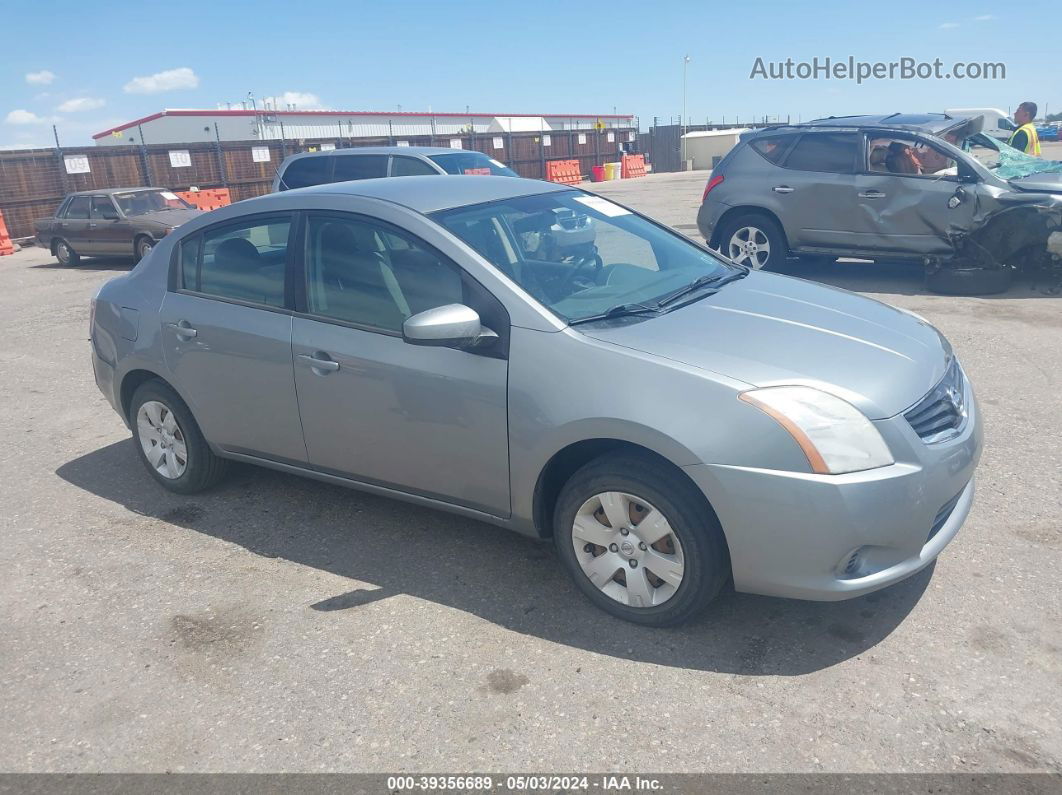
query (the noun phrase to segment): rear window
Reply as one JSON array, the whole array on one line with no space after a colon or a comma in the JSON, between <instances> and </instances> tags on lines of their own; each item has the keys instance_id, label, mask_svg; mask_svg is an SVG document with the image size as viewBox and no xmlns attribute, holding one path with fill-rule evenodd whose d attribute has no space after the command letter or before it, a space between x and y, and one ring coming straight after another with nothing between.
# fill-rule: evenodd
<instances>
[{"instance_id":1,"label":"rear window","mask_svg":"<svg viewBox=\"0 0 1062 795\"><path fill-rule=\"evenodd\" d=\"M332 181L335 182L385 177L387 170L387 155L332 155L335 162Z\"/></svg>"},{"instance_id":2,"label":"rear window","mask_svg":"<svg viewBox=\"0 0 1062 795\"><path fill-rule=\"evenodd\" d=\"M329 155L323 155L300 158L292 161L283 173L280 188L282 190L300 188L322 184L330 181L330 174L333 157Z\"/></svg>"},{"instance_id":3,"label":"rear window","mask_svg":"<svg viewBox=\"0 0 1062 795\"><path fill-rule=\"evenodd\" d=\"M460 153L433 155L428 157L440 166L449 174L468 174L472 175L485 174L507 176L518 176L515 172L500 162L482 153L476 152L458 152Z\"/></svg>"},{"instance_id":4,"label":"rear window","mask_svg":"<svg viewBox=\"0 0 1062 795\"><path fill-rule=\"evenodd\" d=\"M750 143L750 147L770 162L776 165L780 163L793 140L795 136L789 135L781 135L761 138L756 139Z\"/></svg>"},{"instance_id":5,"label":"rear window","mask_svg":"<svg viewBox=\"0 0 1062 795\"><path fill-rule=\"evenodd\" d=\"M798 170L849 174L854 172L856 160L859 153L860 138L855 133L812 133L802 135L790 152L784 164L786 168Z\"/></svg>"}]
</instances>

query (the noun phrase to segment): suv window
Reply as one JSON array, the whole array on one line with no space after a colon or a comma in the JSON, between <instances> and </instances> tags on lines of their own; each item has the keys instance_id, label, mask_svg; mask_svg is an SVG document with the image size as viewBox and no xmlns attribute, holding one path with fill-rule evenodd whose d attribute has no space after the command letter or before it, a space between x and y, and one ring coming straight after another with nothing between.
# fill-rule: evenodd
<instances>
[{"instance_id":1,"label":"suv window","mask_svg":"<svg viewBox=\"0 0 1062 795\"><path fill-rule=\"evenodd\" d=\"M385 177L387 169L387 155L333 155L331 159L335 160L332 182Z\"/></svg>"},{"instance_id":2,"label":"suv window","mask_svg":"<svg viewBox=\"0 0 1062 795\"><path fill-rule=\"evenodd\" d=\"M936 178L956 175L958 171L957 161L942 151L924 141L903 137L889 136L868 136L867 169L870 173L880 173L910 176L932 176Z\"/></svg>"},{"instance_id":3,"label":"suv window","mask_svg":"<svg viewBox=\"0 0 1062 795\"><path fill-rule=\"evenodd\" d=\"M65 217L69 219L89 219L90 199L88 196L76 196L70 202L66 212Z\"/></svg>"},{"instance_id":4,"label":"suv window","mask_svg":"<svg viewBox=\"0 0 1062 795\"><path fill-rule=\"evenodd\" d=\"M283 173L280 186L281 190L300 188L322 184L330 181L331 166L333 158L331 155L323 155L300 158L292 161Z\"/></svg>"},{"instance_id":5,"label":"suv window","mask_svg":"<svg viewBox=\"0 0 1062 795\"><path fill-rule=\"evenodd\" d=\"M770 162L777 165L781 162L790 145L796 136L789 135L779 135L755 139L749 144L751 148Z\"/></svg>"},{"instance_id":6,"label":"suv window","mask_svg":"<svg viewBox=\"0 0 1062 795\"><path fill-rule=\"evenodd\" d=\"M285 217L254 221L207 231L199 236L182 242L180 259L183 288L209 295L279 307L285 306L285 276L290 219Z\"/></svg>"},{"instance_id":7,"label":"suv window","mask_svg":"<svg viewBox=\"0 0 1062 795\"><path fill-rule=\"evenodd\" d=\"M403 156L395 156L392 160L392 176L434 175L438 173L432 166L420 160L411 157Z\"/></svg>"},{"instance_id":8,"label":"suv window","mask_svg":"<svg viewBox=\"0 0 1062 795\"><path fill-rule=\"evenodd\" d=\"M374 222L353 217L314 215L308 219L306 238L306 289L308 311L314 314L389 332L400 332L405 318L431 308L465 301L462 274L458 267L414 238Z\"/></svg>"},{"instance_id":9,"label":"suv window","mask_svg":"<svg viewBox=\"0 0 1062 795\"><path fill-rule=\"evenodd\" d=\"M853 173L859 149L860 138L854 133L804 133L792 148L784 164L786 168L798 170L849 174Z\"/></svg>"}]
</instances>

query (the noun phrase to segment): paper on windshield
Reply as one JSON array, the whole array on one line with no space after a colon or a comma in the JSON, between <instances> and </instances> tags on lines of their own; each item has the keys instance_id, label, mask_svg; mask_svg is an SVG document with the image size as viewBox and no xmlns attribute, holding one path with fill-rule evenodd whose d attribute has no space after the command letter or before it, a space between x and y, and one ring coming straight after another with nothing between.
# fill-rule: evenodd
<instances>
[{"instance_id":1,"label":"paper on windshield","mask_svg":"<svg viewBox=\"0 0 1062 795\"><path fill-rule=\"evenodd\" d=\"M163 199L172 201L173 200L178 200L179 197L175 194L171 192L167 191L161 191L160 194Z\"/></svg>"},{"instance_id":2,"label":"paper on windshield","mask_svg":"<svg viewBox=\"0 0 1062 795\"><path fill-rule=\"evenodd\" d=\"M608 217L615 217L630 214L630 211L601 197L595 196L578 196L573 199L592 209Z\"/></svg>"}]
</instances>

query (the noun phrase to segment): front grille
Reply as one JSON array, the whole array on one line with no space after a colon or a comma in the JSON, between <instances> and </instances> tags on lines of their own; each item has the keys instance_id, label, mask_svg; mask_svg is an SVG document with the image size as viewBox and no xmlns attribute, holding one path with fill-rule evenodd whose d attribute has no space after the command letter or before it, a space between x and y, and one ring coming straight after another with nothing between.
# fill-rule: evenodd
<instances>
[{"instance_id":1,"label":"front grille","mask_svg":"<svg viewBox=\"0 0 1062 795\"><path fill-rule=\"evenodd\" d=\"M927 543L934 538L950 517L962 494L961 492L946 502L939 510L934 520L929 534L926 540Z\"/></svg>"},{"instance_id":2,"label":"front grille","mask_svg":"<svg viewBox=\"0 0 1062 795\"><path fill-rule=\"evenodd\" d=\"M920 438L928 444L940 442L958 435L965 424L967 416L967 408L965 402L965 379L956 359L952 360L941 381L918 403L903 415Z\"/></svg>"}]
</instances>

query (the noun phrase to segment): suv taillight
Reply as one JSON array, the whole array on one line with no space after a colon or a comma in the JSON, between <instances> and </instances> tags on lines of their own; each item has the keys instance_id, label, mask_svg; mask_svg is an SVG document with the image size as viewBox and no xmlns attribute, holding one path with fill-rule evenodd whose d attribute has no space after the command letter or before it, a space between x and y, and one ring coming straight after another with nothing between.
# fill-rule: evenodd
<instances>
[{"instance_id":1,"label":"suv taillight","mask_svg":"<svg viewBox=\"0 0 1062 795\"><path fill-rule=\"evenodd\" d=\"M724 175L713 175L708 182L704 191L702 198L702 203L704 202L712 189L724 181Z\"/></svg>"}]
</instances>

